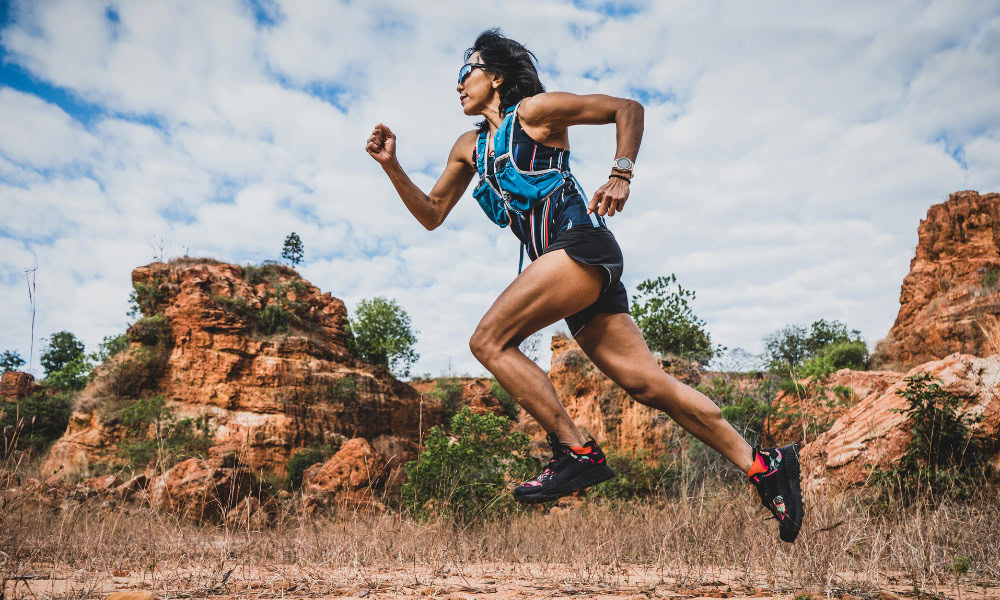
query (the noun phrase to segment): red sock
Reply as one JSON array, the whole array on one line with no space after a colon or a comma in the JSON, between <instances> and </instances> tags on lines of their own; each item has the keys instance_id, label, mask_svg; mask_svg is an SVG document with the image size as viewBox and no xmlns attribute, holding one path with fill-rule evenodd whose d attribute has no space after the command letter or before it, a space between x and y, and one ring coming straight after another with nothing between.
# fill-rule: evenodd
<instances>
[{"instance_id":1,"label":"red sock","mask_svg":"<svg viewBox=\"0 0 1000 600\"><path fill-rule=\"evenodd\" d=\"M578 454L589 454L592 450L592 448L588 446L574 447L576 446L568 446L572 451Z\"/></svg>"},{"instance_id":2,"label":"red sock","mask_svg":"<svg viewBox=\"0 0 1000 600\"><path fill-rule=\"evenodd\" d=\"M768 468L762 456L758 453L754 462L754 463L747 474L748 478L758 473L766 472Z\"/></svg>"}]
</instances>

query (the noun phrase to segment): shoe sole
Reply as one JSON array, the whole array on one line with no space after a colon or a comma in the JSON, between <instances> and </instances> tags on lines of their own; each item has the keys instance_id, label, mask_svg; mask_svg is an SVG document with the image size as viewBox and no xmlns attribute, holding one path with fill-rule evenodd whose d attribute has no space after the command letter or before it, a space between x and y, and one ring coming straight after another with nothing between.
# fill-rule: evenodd
<instances>
[{"instance_id":1,"label":"shoe sole","mask_svg":"<svg viewBox=\"0 0 1000 600\"><path fill-rule=\"evenodd\" d=\"M780 530L779 536L783 541L791 543L796 539L804 517L804 511L800 487L800 466L798 458L798 448L796 444L792 444L786 448L790 448L791 452L783 453L783 459L781 463L784 477L784 481L779 480L779 488L786 500L791 502L791 514L798 515L798 520L788 518L793 528L789 531Z\"/></svg>"},{"instance_id":2,"label":"shoe sole","mask_svg":"<svg viewBox=\"0 0 1000 600\"><path fill-rule=\"evenodd\" d=\"M526 504L535 504L557 499L573 493L577 491L597 484L612 478L617 474L608 466L604 464L603 468L595 468L581 474L568 482L564 488L558 493L536 494L529 494L529 495L514 493L514 498L519 502Z\"/></svg>"}]
</instances>

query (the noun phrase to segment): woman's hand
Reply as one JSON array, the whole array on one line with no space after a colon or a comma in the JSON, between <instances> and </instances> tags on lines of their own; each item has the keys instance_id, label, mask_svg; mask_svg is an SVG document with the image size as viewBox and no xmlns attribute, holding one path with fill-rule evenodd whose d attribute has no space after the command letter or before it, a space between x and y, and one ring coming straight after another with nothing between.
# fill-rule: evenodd
<instances>
[{"instance_id":1,"label":"woman's hand","mask_svg":"<svg viewBox=\"0 0 1000 600\"><path fill-rule=\"evenodd\" d=\"M588 206L588 214L596 212L599 216L612 216L617 212L621 212L627 199L628 199L630 183L616 177L611 177L608 181L595 192Z\"/></svg>"},{"instance_id":2,"label":"woman's hand","mask_svg":"<svg viewBox=\"0 0 1000 600\"><path fill-rule=\"evenodd\" d=\"M369 138L365 149L377 162L384 166L395 159L395 151L396 137L387 127L379 123Z\"/></svg>"}]
</instances>

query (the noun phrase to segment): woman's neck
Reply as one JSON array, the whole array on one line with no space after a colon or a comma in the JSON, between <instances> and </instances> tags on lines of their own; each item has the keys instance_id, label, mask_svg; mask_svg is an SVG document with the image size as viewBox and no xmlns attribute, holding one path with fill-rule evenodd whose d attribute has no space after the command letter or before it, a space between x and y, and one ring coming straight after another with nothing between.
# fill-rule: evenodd
<instances>
[{"instance_id":1,"label":"woman's neck","mask_svg":"<svg viewBox=\"0 0 1000 600\"><path fill-rule=\"evenodd\" d=\"M490 125L491 132L497 130L503 119L503 115L500 114L500 102L499 95L496 95L486 108L481 114L487 121Z\"/></svg>"}]
</instances>

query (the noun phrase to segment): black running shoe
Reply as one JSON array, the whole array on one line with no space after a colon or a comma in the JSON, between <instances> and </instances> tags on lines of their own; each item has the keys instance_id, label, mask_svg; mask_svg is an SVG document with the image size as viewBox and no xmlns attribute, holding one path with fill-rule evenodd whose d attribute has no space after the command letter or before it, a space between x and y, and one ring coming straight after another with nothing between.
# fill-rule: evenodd
<instances>
[{"instance_id":1,"label":"black running shoe","mask_svg":"<svg viewBox=\"0 0 1000 600\"><path fill-rule=\"evenodd\" d=\"M513 493L516 500L525 503L538 503L556 499L609 479L616 474L608 465L605 456L599 446L592 439L584 445L592 449L586 454L578 454L565 445L561 444L551 432L546 438L552 448L553 455L547 466L539 476L516 487Z\"/></svg>"},{"instance_id":2,"label":"black running shoe","mask_svg":"<svg viewBox=\"0 0 1000 600\"><path fill-rule=\"evenodd\" d=\"M748 476L760 496L762 505L769 510L778 521L780 538L786 542L792 542L796 539L803 520L804 512L800 484L800 471L797 444L792 444L784 447L761 449L754 447L754 464L767 469Z\"/></svg>"}]
</instances>

